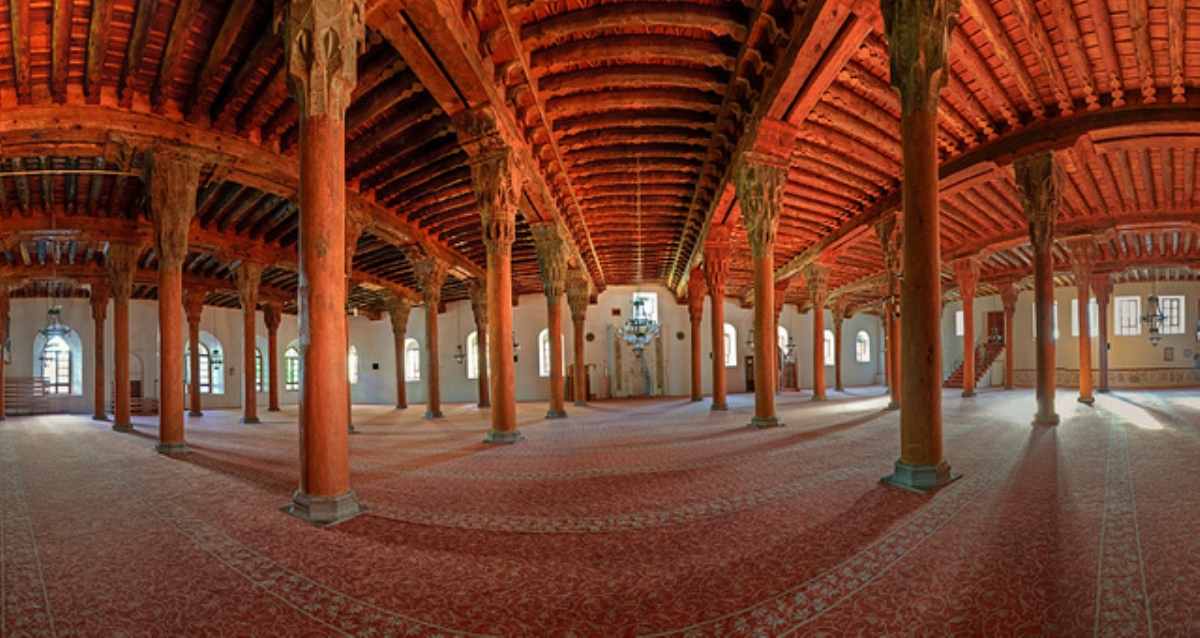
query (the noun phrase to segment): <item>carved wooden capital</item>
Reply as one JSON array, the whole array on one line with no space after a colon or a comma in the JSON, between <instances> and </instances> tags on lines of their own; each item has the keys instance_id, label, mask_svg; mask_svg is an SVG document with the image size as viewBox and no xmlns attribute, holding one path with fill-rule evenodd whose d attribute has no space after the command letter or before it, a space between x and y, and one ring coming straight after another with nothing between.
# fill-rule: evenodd
<instances>
[{"instance_id":1,"label":"carved wooden capital","mask_svg":"<svg viewBox=\"0 0 1200 638\"><path fill-rule=\"evenodd\" d=\"M964 300L975 297L980 275L980 265L979 260L973 257L969 257L955 260L952 264L959 286L960 298Z\"/></svg>"},{"instance_id":2,"label":"carved wooden capital","mask_svg":"<svg viewBox=\"0 0 1200 638\"><path fill-rule=\"evenodd\" d=\"M482 157L504 151L514 146L514 141L507 139L500 130L499 121L493 108L489 105L459 111L452 119L461 146L468 156L473 158Z\"/></svg>"},{"instance_id":3,"label":"carved wooden capital","mask_svg":"<svg viewBox=\"0 0 1200 638\"><path fill-rule=\"evenodd\" d=\"M566 287L567 298L572 320L577 325L582 325L585 319L588 306L590 302L591 283L586 271L582 269L571 269L568 273Z\"/></svg>"},{"instance_id":4,"label":"carved wooden capital","mask_svg":"<svg viewBox=\"0 0 1200 638\"><path fill-rule=\"evenodd\" d=\"M150 202L153 215L155 235L155 250L159 260L159 268L180 268L187 254L188 231L195 213L202 159L193 154L172 149L159 149L150 154Z\"/></svg>"},{"instance_id":5,"label":"carved wooden capital","mask_svg":"<svg viewBox=\"0 0 1200 638\"><path fill-rule=\"evenodd\" d=\"M774 246L787 178L787 165L769 157L746 154L739 159L735 168L735 182L737 195L753 256L758 257L773 254Z\"/></svg>"},{"instance_id":6,"label":"carved wooden capital","mask_svg":"<svg viewBox=\"0 0 1200 638\"><path fill-rule=\"evenodd\" d=\"M96 281L91 284L90 297L89 301L91 308L93 321L100 322L106 321L108 304L111 294L111 288L108 282L104 281Z\"/></svg>"},{"instance_id":7,"label":"carved wooden capital","mask_svg":"<svg viewBox=\"0 0 1200 638\"><path fill-rule=\"evenodd\" d=\"M346 277L349 278L352 270L353 262L357 249L357 245L365 230L365 226L362 221L354 216L347 214L345 218L345 267Z\"/></svg>"},{"instance_id":8,"label":"carved wooden capital","mask_svg":"<svg viewBox=\"0 0 1200 638\"><path fill-rule=\"evenodd\" d=\"M281 323L283 311L282 310L282 304L278 302L268 302L264 308L263 315L264 323L269 333L275 333L278 329Z\"/></svg>"},{"instance_id":9,"label":"carved wooden capital","mask_svg":"<svg viewBox=\"0 0 1200 638\"><path fill-rule=\"evenodd\" d=\"M693 325L698 325L702 322L704 300L706 293L705 272L699 268L694 268L690 274L688 284L688 296L689 318Z\"/></svg>"},{"instance_id":10,"label":"carved wooden capital","mask_svg":"<svg viewBox=\"0 0 1200 638\"><path fill-rule=\"evenodd\" d=\"M412 302L406 298L393 295L390 294L386 302L386 307L391 321L392 331L395 339L401 340L406 336L408 323L412 307Z\"/></svg>"},{"instance_id":11,"label":"carved wooden capital","mask_svg":"<svg viewBox=\"0 0 1200 638\"><path fill-rule=\"evenodd\" d=\"M899 213L882 218L876 226L876 234L881 246L885 265L888 271L889 278L895 278L901 273L902 239L902 228Z\"/></svg>"},{"instance_id":12,"label":"carved wooden capital","mask_svg":"<svg viewBox=\"0 0 1200 638\"><path fill-rule=\"evenodd\" d=\"M568 249L558 226L554 223L545 223L531 226L534 241L537 252L539 266L542 277L544 291L547 299L554 303L558 302L565 292L566 279L568 264Z\"/></svg>"},{"instance_id":13,"label":"carved wooden capital","mask_svg":"<svg viewBox=\"0 0 1200 638\"><path fill-rule=\"evenodd\" d=\"M474 319L478 331L485 332L488 325L488 302L486 281L478 279L472 279L467 282L467 286L471 304Z\"/></svg>"},{"instance_id":14,"label":"carved wooden capital","mask_svg":"<svg viewBox=\"0 0 1200 638\"><path fill-rule=\"evenodd\" d=\"M710 232L710 240L704 244L704 270L708 292L714 298L724 298L730 263L730 247L727 241L712 241Z\"/></svg>"},{"instance_id":15,"label":"carved wooden capital","mask_svg":"<svg viewBox=\"0 0 1200 638\"><path fill-rule=\"evenodd\" d=\"M448 263L436 258L428 257L414 262L414 272L417 280L422 287L422 295L424 304L436 312L441 296L441 289L445 282L448 272Z\"/></svg>"},{"instance_id":16,"label":"carved wooden capital","mask_svg":"<svg viewBox=\"0 0 1200 638\"><path fill-rule=\"evenodd\" d=\"M808 265L804 270L804 275L808 283L808 289L812 305L817 312L821 311L825 308L828 295L828 282L831 269L829 266L818 263Z\"/></svg>"},{"instance_id":17,"label":"carved wooden capital","mask_svg":"<svg viewBox=\"0 0 1200 638\"><path fill-rule=\"evenodd\" d=\"M940 90L946 83L949 72L950 35L956 23L959 6L959 0L880 0L881 8L888 45L891 83L901 96L902 112L908 114L921 110L936 110Z\"/></svg>"},{"instance_id":18,"label":"carved wooden capital","mask_svg":"<svg viewBox=\"0 0 1200 638\"><path fill-rule=\"evenodd\" d=\"M184 290L183 304L187 321L190 324L200 324L205 301L207 295L207 291L192 289Z\"/></svg>"},{"instance_id":19,"label":"carved wooden capital","mask_svg":"<svg viewBox=\"0 0 1200 638\"><path fill-rule=\"evenodd\" d=\"M1077 286L1082 287L1090 285L1097 257L1098 251L1095 240L1090 236L1066 239L1063 243L1071 260L1072 270Z\"/></svg>"},{"instance_id":20,"label":"carved wooden capital","mask_svg":"<svg viewBox=\"0 0 1200 638\"><path fill-rule=\"evenodd\" d=\"M774 314L777 322L781 314L786 301L786 295L791 283L791 279L783 279L775 282L774 289Z\"/></svg>"},{"instance_id":21,"label":"carved wooden capital","mask_svg":"<svg viewBox=\"0 0 1200 638\"><path fill-rule=\"evenodd\" d=\"M1064 172L1056 156L1049 151L1017 159L1013 165L1022 208L1028 222L1031 240L1034 250L1049 250L1054 239L1055 221L1062 202L1064 189Z\"/></svg>"},{"instance_id":22,"label":"carved wooden capital","mask_svg":"<svg viewBox=\"0 0 1200 638\"><path fill-rule=\"evenodd\" d=\"M138 260L142 251L142 246L130 244L110 244L106 264L111 285L114 302L125 306L131 297L133 279L138 267Z\"/></svg>"},{"instance_id":23,"label":"carved wooden capital","mask_svg":"<svg viewBox=\"0 0 1200 638\"><path fill-rule=\"evenodd\" d=\"M1091 277L1091 282L1092 293L1100 307L1106 307L1111 296L1112 288L1112 279L1109 273L1095 274Z\"/></svg>"},{"instance_id":24,"label":"carved wooden capital","mask_svg":"<svg viewBox=\"0 0 1200 638\"><path fill-rule=\"evenodd\" d=\"M237 286L239 301L243 309L256 312L262 273L264 265L243 260L236 272Z\"/></svg>"},{"instance_id":25,"label":"carved wooden capital","mask_svg":"<svg viewBox=\"0 0 1200 638\"><path fill-rule=\"evenodd\" d=\"M1018 292L1011 282L1000 284L999 291L1004 311L1008 321L1011 322L1015 314Z\"/></svg>"},{"instance_id":26,"label":"carved wooden capital","mask_svg":"<svg viewBox=\"0 0 1200 638\"><path fill-rule=\"evenodd\" d=\"M850 310L848 302L844 299L837 299L832 305L831 309L833 322L836 328L841 328L845 319L849 318L853 314Z\"/></svg>"},{"instance_id":27,"label":"carved wooden capital","mask_svg":"<svg viewBox=\"0 0 1200 638\"><path fill-rule=\"evenodd\" d=\"M487 249L503 256L511 256L511 248L515 238L515 220L522 192L522 178L518 169L514 150L510 147L500 146L474 158L471 164L473 186L483 227L483 239Z\"/></svg>"},{"instance_id":28,"label":"carved wooden capital","mask_svg":"<svg viewBox=\"0 0 1200 638\"><path fill-rule=\"evenodd\" d=\"M301 119L317 116L327 116L338 122L342 122L357 80L357 65L365 34L365 17L364 0L276 0L276 24L281 27L288 81L291 92L299 107Z\"/></svg>"}]
</instances>

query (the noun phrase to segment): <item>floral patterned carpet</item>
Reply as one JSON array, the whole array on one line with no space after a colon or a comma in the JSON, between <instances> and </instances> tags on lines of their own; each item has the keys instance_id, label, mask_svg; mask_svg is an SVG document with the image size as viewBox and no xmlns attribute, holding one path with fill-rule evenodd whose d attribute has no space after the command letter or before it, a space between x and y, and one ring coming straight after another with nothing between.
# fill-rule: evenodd
<instances>
[{"instance_id":1,"label":"floral patterned carpet","mask_svg":"<svg viewBox=\"0 0 1200 638\"><path fill-rule=\"evenodd\" d=\"M983 392L973 400L945 394L946 459L964 478L929 496L881 485L898 454L898 414L886 411L882 389L868 387L812 403L806 393L779 396L784 429L748 430L753 396L735 395L726 414L680 399L610 401L569 408L570 418L546 422L540 402L518 406L524 442L511 446L485 446L486 412L467 404L447 406L445 420L425 421L421 405L400 412L383 406L356 406L352 441L352 484L371 512L323 531L280 513L296 485L299 457L294 410L265 414L264 424L241 425L235 411L211 411L186 423L192 454L176 460L152 453L156 423L142 420L131 435L80 416L14 417L0 425L0 635L7 636L869 636L1200 636L1200 400L1193 391L1101 395L1093 409L1077 404L1069 391L1059 390L1060 427L1042 430L1029 425L1034 403L1031 391Z\"/></svg>"}]
</instances>

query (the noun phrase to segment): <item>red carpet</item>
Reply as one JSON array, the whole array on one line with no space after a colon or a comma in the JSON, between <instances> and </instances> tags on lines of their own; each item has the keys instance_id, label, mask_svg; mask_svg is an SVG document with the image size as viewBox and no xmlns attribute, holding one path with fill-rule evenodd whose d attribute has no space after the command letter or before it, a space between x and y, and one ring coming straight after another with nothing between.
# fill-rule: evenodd
<instances>
[{"instance_id":1,"label":"red carpet","mask_svg":"<svg viewBox=\"0 0 1200 638\"><path fill-rule=\"evenodd\" d=\"M0 424L0 635L299 636L635 636L842 636L1200 636L1200 399L1185 391L1102 396L1094 409L1076 405L1072 393L1060 391L1060 427L1035 430L1031 392L987 392L967 401L946 393L946 457L965 477L930 497L880 485L898 454L898 418L877 390L816 404L795 393L779 399L785 429L748 430L752 396L734 396L728 414L682 400L613 401L571 410L568 420L542 421L543 404L519 406L526 441L512 447L481 444L487 421L474 406L450 406L444 421L424 421L421 411L359 406L352 445L353 484L371 513L327 530L314 529L277 511L290 501L298 470L295 412L267 413L264 425L241 425L233 412L211 412L186 424L193 455L174 460L153 454L154 421L125 436L82 417L19 417Z\"/></svg>"}]
</instances>

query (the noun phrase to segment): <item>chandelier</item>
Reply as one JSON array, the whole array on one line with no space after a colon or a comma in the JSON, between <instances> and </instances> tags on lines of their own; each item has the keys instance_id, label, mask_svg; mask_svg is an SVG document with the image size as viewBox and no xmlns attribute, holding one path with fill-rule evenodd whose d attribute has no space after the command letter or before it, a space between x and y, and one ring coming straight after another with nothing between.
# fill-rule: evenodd
<instances>
[{"instance_id":1,"label":"chandelier","mask_svg":"<svg viewBox=\"0 0 1200 638\"><path fill-rule=\"evenodd\" d=\"M70 333L71 329L62 323L61 318L62 307L56 304L49 307L47 311L46 325L40 332L48 340L54 337L59 337L64 336Z\"/></svg>"},{"instance_id":2,"label":"chandelier","mask_svg":"<svg viewBox=\"0 0 1200 638\"><path fill-rule=\"evenodd\" d=\"M1161 311L1158 295L1152 293L1148 298L1148 302L1149 312L1141 317L1142 321L1148 324L1149 340L1152 346L1158 346L1162 338L1161 333L1161 329L1166 320L1166 316Z\"/></svg>"},{"instance_id":3,"label":"chandelier","mask_svg":"<svg viewBox=\"0 0 1200 638\"><path fill-rule=\"evenodd\" d=\"M646 306L646 300L636 293L632 301L631 315L624 325L618 332L618 336L625 340L632 348L635 356L641 357L646 346L660 335L660 324L650 316ZM639 293L641 289L643 257L641 218L640 157L637 161L635 198L636 206L637 248L635 280Z\"/></svg>"}]
</instances>

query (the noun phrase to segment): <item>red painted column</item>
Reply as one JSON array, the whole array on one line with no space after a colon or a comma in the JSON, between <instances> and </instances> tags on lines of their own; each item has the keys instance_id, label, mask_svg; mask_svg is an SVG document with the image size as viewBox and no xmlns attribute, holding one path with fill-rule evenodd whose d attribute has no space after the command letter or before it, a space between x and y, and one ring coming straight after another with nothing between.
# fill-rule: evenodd
<instances>
[{"instance_id":1,"label":"red painted column","mask_svg":"<svg viewBox=\"0 0 1200 638\"><path fill-rule=\"evenodd\" d=\"M729 230L728 226L711 226L704 247L704 270L709 295L711 299L712 365L712 410L727 410L724 326L724 302L726 281L728 276L730 255Z\"/></svg>"},{"instance_id":2,"label":"red painted column","mask_svg":"<svg viewBox=\"0 0 1200 638\"><path fill-rule=\"evenodd\" d=\"M184 294L184 306L189 334L188 340L189 348L189 355L188 359L189 371L188 395L190 400L190 409L187 416L197 417L203 416L201 405L200 380L200 362L198 354L201 321L204 304L207 293L202 290L190 289Z\"/></svg>"},{"instance_id":3,"label":"red painted column","mask_svg":"<svg viewBox=\"0 0 1200 638\"><path fill-rule=\"evenodd\" d=\"M344 302L345 320L347 371L349 375L350 329L350 320L353 311L350 300L352 293L356 286L352 278L352 267L358 244L364 230L364 224L349 210L345 218L345 297ZM353 424L353 398L352 394L353 386L347 383L347 420L349 433L357 434Z\"/></svg>"},{"instance_id":4,"label":"red painted column","mask_svg":"<svg viewBox=\"0 0 1200 638\"><path fill-rule=\"evenodd\" d=\"M266 379L268 390L268 411L273 412L280 411L280 397L278 358L278 330L281 323L282 313L282 304L273 301L266 304L263 315L268 337L268 345Z\"/></svg>"},{"instance_id":5,"label":"red painted column","mask_svg":"<svg viewBox=\"0 0 1200 638\"><path fill-rule=\"evenodd\" d=\"M487 277L488 341L491 371L492 426L484 442L508 444L519 442L522 437L517 428L513 356L512 289L512 246L515 239L515 218L523 193L523 179L512 141L505 139L498 129L494 114L487 108L461 112L454 120L460 141L471 159L472 182L482 224L483 238L487 251Z\"/></svg>"},{"instance_id":6,"label":"red painted column","mask_svg":"<svg viewBox=\"0 0 1200 638\"><path fill-rule=\"evenodd\" d=\"M108 421L106 401L106 379L105 350L104 346L105 338L105 324L110 294L108 283L94 282L91 286L91 295L90 302L94 327L94 374L93 383L94 409L93 420ZM0 390L4 386L0 382ZM0 342L4 341L0 336Z\"/></svg>"},{"instance_id":7,"label":"red painted column","mask_svg":"<svg viewBox=\"0 0 1200 638\"><path fill-rule=\"evenodd\" d=\"M488 325L487 292L486 281L471 280L468 285L474 321L476 326L476 348L478 396L477 407L482 408L490 407L490 399L487 348L488 341L487 336Z\"/></svg>"},{"instance_id":8,"label":"red painted column","mask_svg":"<svg viewBox=\"0 0 1200 638\"><path fill-rule=\"evenodd\" d=\"M1037 411L1033 420L1034 425L1052 426L1059 423L1060 417L1055 411L1055 386L1056 346L1053 330L1054 276L1053 249L1055 221L1063 197L1063 177L1062 170L1053 154L1048 152L1019 159L1013 164L1022 206L1029 225L1034 264L1034 281L1036 324L1036 381Z\"/></svg>"},{"instance_id":9,"label":"red painted column","mask_svg":"<svg viewBox=\"0 0 1200 638\"><path fill-rule=\"evenodd\" d=\"M834 330L835 370L835 390L840 392L844 390L842 375L843 363L843 324L846 317L846 307L845 302L839 299L833 306L832 311Z\"/></svg>"},{"instance_id":10,"label":"red painted column","mask_svg":"<svg viewBox=\"0 0 1200 638\"><path fill-rule=\"evenodd\" d=\"M1112 289L1112 283L1110 273L1093 275L1091 285L1097 300L1098 310L1098 335L1099 339L1098 348L1099 370L1097 391L1103 393L1109 393L1108 362L1108 346L1109 342L1108 321L1108 307Z\"/></svg>"},{"instance_id":11,"label":"red painted column","mask_svg":"<svg viewBox=\"0 0 1200 638\"><path fill-rule=\"evenodd\" d=\"M1010 281L1000 285L1000 292L1005 318L1004 344L1005 348L1005 390L1012 390L1015 386L1013 329L1018 293Z\"/></svg>"},{"instance_id":12,"label":"red painted column","mask_svg":"<svg viewBox=\"0 0 1200 638\"><path fill-rule=\"evenodd\" d=\"M117 431L131 431L130 362L129 303L132 291L132 284L142 250L140 246L114 243L110 245L106 264L110 280L113 298L114 360L114 419L112 428Z\"/></svg>"},{"instance_id":13,"label":"red painted column","mask_svg":"<svg viewBox=\"0 0 1200 638\"><path fill-rule=\"evenodd\" d=\"M581 269L569 270L566 290L573 326L574 360L574 378L575 406L586 406L588 397L588 387L586 375L585 356L585 326L586 314L590 299L591 282L586 272Z\"/></svg>"},{"instance_id":14,"label":"red painted column","mask_svg":"<svg viewBox=\"0 0 1200 638\"><path fill-rule=\"evenodd\" d=\"M893 474L884 479L891 484L920 492L937 488L956 478L943 456L941 306L938 163L938 96L948 74L949 31L957 4L951 0L902 0L882 3L890 55L890 79L900 94L902 151L904 179L902 185L903 245L901 297L902 331L901 353L903 405L901 412L901 453Z\"/></svg>"},{"instance_id":15,"label":"red painted column","mask_svg":"<svg viewBox=\"0 0 1200 638\"><path fill-rule=\"evenodd\" d=\"M255 373L256 363L256 324L259 287L264 266L244 260L237 271L237 281L239 301L243 311L243 415L241 422L247 424L260 423L257 414L257 393Z\"/></svg>"},{"instance_id":16,"label":"red painted column","mask_svg":"<svg viewBox=\"0 0 1200 638\"><path fill-rule=\"evenodd\" d=\"M538 261L547 303L547 318L550 346L550 399L546 418L561 418L566 417L564 402L563 373L563 354L562 307L561 301L565 291L567 268L567 247L561 231L555 223L533 225L531 228L538 255Z\"/></svg>"},{"instance_id":17,"label":"red painted column","mask_svg":"<svg viewBox=\"0 0 1200 638\"><path fill-rule=\"evenodd\" d=\"M965 258L954 261L953 266L958 280L964 318L963 353L963 397L974 397L976 393L976 378L977 374L975 353L974 302L979 276L979 261L974 258Z\"/></svg>"},{"instance_id":18,"label":"red painted column","mask_svg":"<svg viewBox=\"0 0 1200 638\"><path fill-rule=\"evenodd\" d=\"M690 361L691 385L691 401L696 402L702 401L703 397L702 384L702 324L704 300L706 292L703 270L696 268L691 271L688 286L688 304L691 339L691 357Z\"/></svg>"},{"instance_id":19,"label":"red painted column","mask_svg":"<svg viewBox=\"0 0 1200 638\"><path fill-rule=\"evenodd\" d=\"M1079 393L1078 402L1091 406L1094 402L1092 391L1092 368L1090 324L1090 285L1093 274L1097 251L1095 241L1090 236L1081 238L1074 238L1066 242L1068 251L1072 261L1072 268L1077 288L1077 305L1079 332L1078 338L1079 352Z\"/></svg>"},{"instance_id":20,"label":"red painted column","mask_svg":"<svg viewBox=\"0 0 1200 638\"><path fill-rule=\"evenodd\" d=\"M183 282L183 263L187 255L189 227L196 211L196 200L202 163L199 158L175 151L160 150L154 154L151 167L150 199L154 220L156 254L158 258L159 360L159 441L155 448L160 454L175 455L188 453L184 430Z\"/></svg>"},{"instance_id":21,"label":"red painted column","mask_svg":"<svg viewBox=\"0 0 1200 638\"><path fill-rule=\"evenodd\" d=\"M887 271L887 283L888 301L885 305L883 321L886 335L885 366L890 399L887 409L899 409L901 405L900 345L899 300L899 277L902 273L901 255L902 247L902 233L898 223L901 214L887 216L876 225L877 236L880 242Z\"/></svg>"},{"instance_id":22,"label":"red painted column","mask_svg":"<svg viewBox=\"0 0 1200 638\"><path fill-rule=\"evenodd\" d=\"M301 483L288 510L291 514L319 526L341 522L364 511L350 488L345 295L345 114L356 80L358 54L364 38L363 6L360 0L287 0L276 11L283 16L285 58L291 92L300 109L299 162L299 281L298 300L301 353L300 431L301 437Z\"/></svg>"},{"instance_id":23,"label":"red painted column","mask_svg":"<svg viewBox=\"0 0 1200 638\"><path fill-rule=\"evenodd\" d=\"M416 277L421 286L426 320L426 349L428 356L428 365L425 374L427 393L427 409L425 419L435 419L443 417L440 400L440 364L438 326L438 319L441 291L448 272L448 267L446 263L435 258L428 257L413 263Z\"/></svg>"},{"instance_id":24,"label":"red painted column","mask_svg":"<svg viewBox=\"0 0 1200 638\"><path fill-rule=\"evenodd\" d=\"M412 302L404 297L393 295L388 298L387 309L390 317L394 343L396 367L397 399L396 409L403 409L408 408L406 388L405 365L405 343L408 324L412 307Z\"/></svg>"},{"instance_id":25,"label":"red painted column","mask_svg":"<svg viewBox=\"0 0 1200 638\"><path fill-rule=\"evenodd\" d=\"M5 349L9 339L8 331L10 323L10 297L8 282L0 281L0 421L7 420L5 393L6 376Z\"/></svg>"},{"instance_id":26,"label":"red painted column","mask_svg":"<svg viewBox=\"0 0 1200 638\"><path fill-rule=\"evenodd\" d=\"M786 351L777 345L778 328L781 324L781 316L786 300L787 292L791 282L790 278L775 281L773 318L776 334L772 336L772 343L776 345L775 350L775 355L772 359L773 369L773 376L775 380L775 391L777 395L781 393L784 385L784 380L782 374L783 366L787 365L785 359ZM793 338L789 334L789 339Z\"/></svg>"},{"instance_id":27,"label":"red painted column","mask_svg":"<svg viewBox=\"0 0 1200 638\"><path fill-rule=\"evenodd\" d=\"M813 372L814 384L812 400L817 401L822 401L826 399L826 382L824 349L825 337L824 316L827 300L828 288L829 266L821 263L808 265L804 271L812 304L813 320Z\"/></svg>"}]
</instances>

